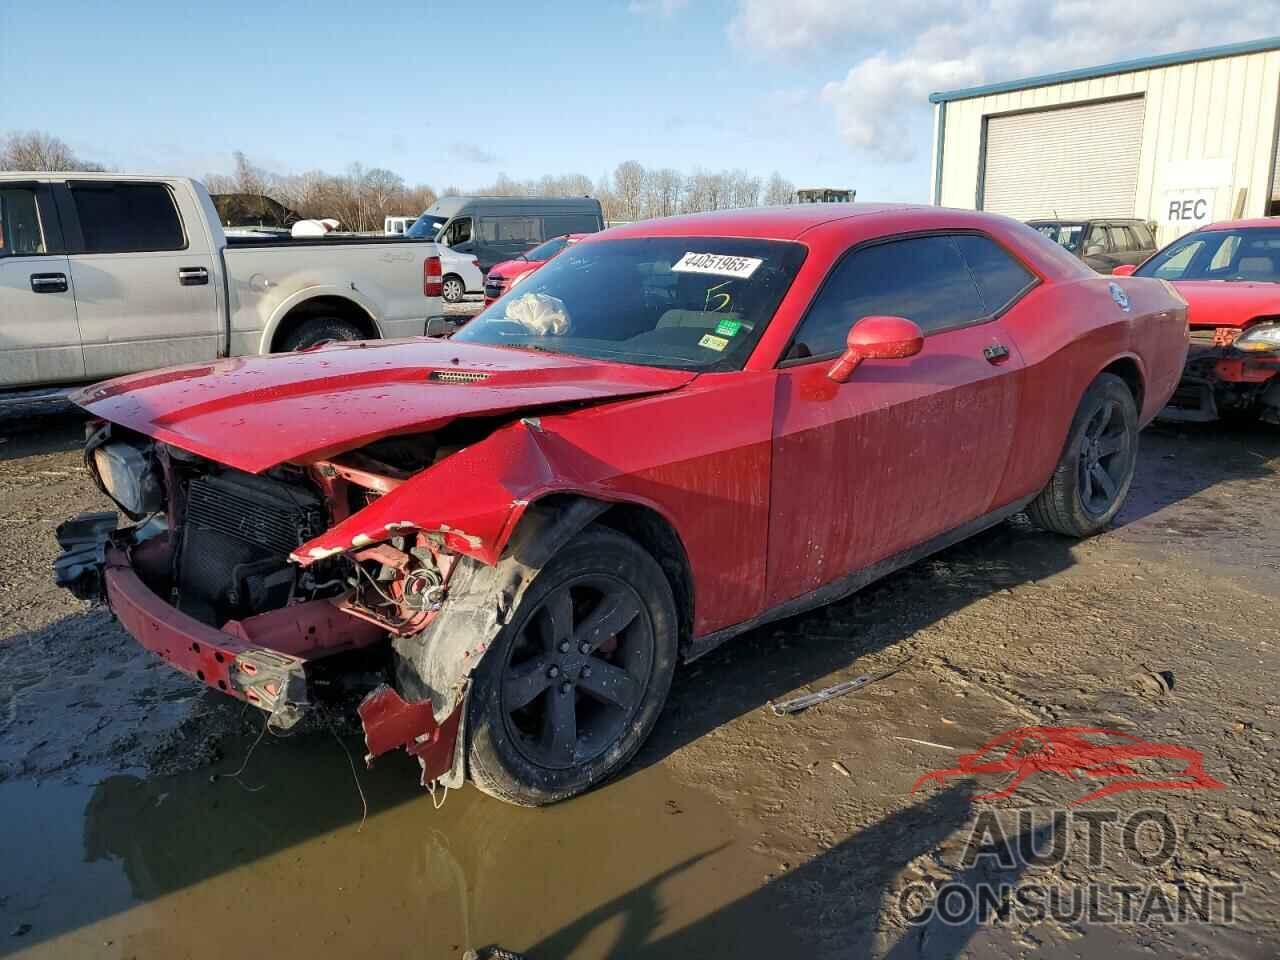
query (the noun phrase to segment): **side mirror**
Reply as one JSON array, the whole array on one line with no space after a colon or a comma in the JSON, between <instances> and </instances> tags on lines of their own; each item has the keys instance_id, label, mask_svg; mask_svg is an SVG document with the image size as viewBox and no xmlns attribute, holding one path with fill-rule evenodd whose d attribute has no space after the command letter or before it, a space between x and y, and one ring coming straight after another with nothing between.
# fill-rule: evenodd
<instances>
[{"instance_id":1,"label":"side mirror","mask_svg":"<svg viewBox=\"0 0 1280 960\"><path fill-rule=\"evenodd\" d=\"M1133 275L1137 269L1136 265L1130 264L1123 264L1115 267L1112 271L1112 275L1124 277Z\"/></svg>"},{"instance_id":2,"label":"side mirror","mask_svg":"<svg viewBox=\"0 0 1280 960\"><path fill-rule=\"evenodd\" d=\"M918 325L909 319L893 316L868 316L855 323L848 333L845 352L828 371L828 377L838 383L847 382L862 360L879 359L900 359L918 354L923 349L923 335Z\"/></svg>"},{"instance_id":3,"label":"side mirror","mask_svg":"<svg viewBox=\"0 0 1280 960\"><path fill-rule=\"evenodd\" d=\"M425 325L424 335L428 337L445 337L455 332L459 325L456 317L445 315L435 315L427 318Z\"/></svg>"}]
</instances>

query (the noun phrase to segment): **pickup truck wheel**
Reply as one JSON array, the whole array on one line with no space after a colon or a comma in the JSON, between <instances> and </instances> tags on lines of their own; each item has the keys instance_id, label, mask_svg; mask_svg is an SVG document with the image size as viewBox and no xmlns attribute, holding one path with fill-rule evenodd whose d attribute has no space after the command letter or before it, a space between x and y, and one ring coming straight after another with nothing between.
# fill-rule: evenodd
<instances>
[{"instance_id":1,"label":"pickup truck wheel","mask_svg":"<svg viewBox=\"0 0 1280 960\"><path fill-rule=\"evenodd\" d=\"M444 278L442 286L442 296L445 301L451 303L457 303L462 301L465 296L465 285L461 279L455 275L449 275Z\"/></svg>"},{"instance_id":2,"label":"pickup truck wheel","mask_svg":"<svg viewBox=\"0 0 1280 960\"><path fill-rule=\"evenodd\" d=\"M1088 536L1105 529L1123 505L1131 485L1136 465L1138 441L1138 411L1133 396L1125 382L1116 376L1103 373L1089 386L1075 415L1063 454L1049 483L1026 510L1034 523L1047 530L1075 537Z\"/></svg>"},{"instance_id":3,"label":"pickup truck wheel","mask_svg":"<svg viewBox=\"0 0 1280 960\"><path fill-rule=\"evenodd\" d=\"M306 349L328 341L353 341L365 338L365 334L352 322L335 317L314 317L303 321L285 337L281 344L280 352L288 352Z\"/></svg>"},{"instance_id":4,"label":"pickup truck wheel","mask_svg":"<svg viewBox=\"0 0 1280 960\"><path fill-rule=\"evenodd\" d=\"M476 671L468 703L468 760L471 779L485 794L526 807L548 804L580 794L625 766L649 735L667 697L677 653L677 615L670 585L656 561L632 539L605 527L591 526L572 540L534 577L510 623L503 629Z\"/></svg>"}]
</instances>

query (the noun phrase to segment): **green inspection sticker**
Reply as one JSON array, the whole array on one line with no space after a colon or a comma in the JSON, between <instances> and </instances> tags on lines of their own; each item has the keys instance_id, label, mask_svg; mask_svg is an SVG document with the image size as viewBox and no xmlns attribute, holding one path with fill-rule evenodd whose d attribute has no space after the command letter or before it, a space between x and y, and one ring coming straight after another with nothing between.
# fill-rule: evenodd
<instances>
[{"instance_id":1,"label":"green inspection sticker","mask_svg":"<svg viewBox=\"0 0 1280 960\"><path fill-rule=\"evenodd\" d=\"M721 336L726 336L731 337L736 335L740 330L742 326L741 322L734 320L726 319L720 321L715 328L715 333Z\"/></svg>"}]
</instances>

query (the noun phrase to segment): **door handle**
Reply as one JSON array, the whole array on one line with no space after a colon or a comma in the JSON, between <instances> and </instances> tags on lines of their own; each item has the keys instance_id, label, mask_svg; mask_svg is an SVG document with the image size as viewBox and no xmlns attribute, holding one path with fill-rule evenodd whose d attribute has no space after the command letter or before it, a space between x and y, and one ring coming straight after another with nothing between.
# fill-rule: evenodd
<instances>
[{"instance_id":1,"label":"door handle","mask_svg":"<svg viewBox=\"0 0 1280 960\"><path fill-rule=\"evenodd\" d=\"M67 276L63 273L37 273L30 275L30 286L33 292L42 294L49 293L66 292L68 288Z\"/></svg>"},{"instance_id":2,"label":"door handle","mask_svg":"<svg viewBox=\"0 0 1280 960\"><path fill-rule=\"evenodd\" d=\"M997 365L1007 360L1009 356L1009 352L1008 348L999 343L985 347L983 353L985 358L991 365Z\"/></svg>"},{"instance_id":3,"label":"door handle","mask_svg":"<svg viewBox=\"0 0 1280 960\"><path fill-rule=\"evenodd\" d=\"M185 286L200 285L207 285L209 281L208 269L201 267L184 267L178 269L178 276L180 284Z\"/></svg>"}]
</instances>

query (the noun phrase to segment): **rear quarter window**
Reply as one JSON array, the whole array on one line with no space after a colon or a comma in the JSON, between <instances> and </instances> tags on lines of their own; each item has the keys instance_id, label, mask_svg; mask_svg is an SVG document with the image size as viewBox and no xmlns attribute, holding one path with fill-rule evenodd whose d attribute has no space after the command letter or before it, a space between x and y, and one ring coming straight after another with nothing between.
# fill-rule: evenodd
<instances>
[{"instance_id":1,"label":"rear quarter window","mask_svg":"<svg viewBox=\"0 0 1280 960\"><path fill-rule=\"evenodd\" d=\"M69 185L83 235L83 253L102 253L154 252L180 250L188 245L173 197L168 187L161 184L123 183L75 183Z\"/></svg>"},{"instance_id":2,"label":"rear quarter window","mask_svg":"<svg viewBox=\"0 0 1280 960\"><path fill-rule=\"evenodd\" d=\"M1035 277L1024 265L988 237L976 235L956 235L955 241L974 276L983 299L987 315L994 315L1004 310L1035 282Z\"/></svg>"}]
</instances>

